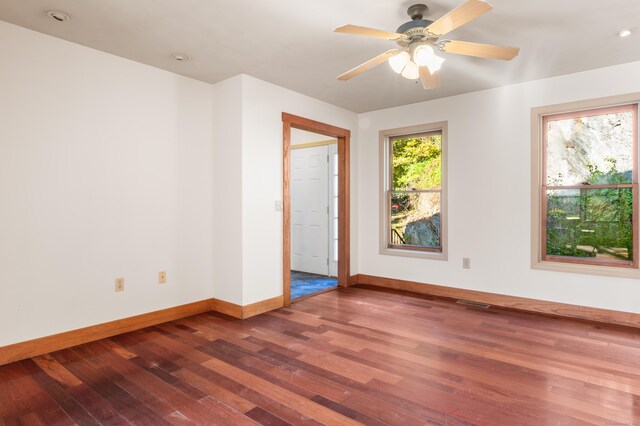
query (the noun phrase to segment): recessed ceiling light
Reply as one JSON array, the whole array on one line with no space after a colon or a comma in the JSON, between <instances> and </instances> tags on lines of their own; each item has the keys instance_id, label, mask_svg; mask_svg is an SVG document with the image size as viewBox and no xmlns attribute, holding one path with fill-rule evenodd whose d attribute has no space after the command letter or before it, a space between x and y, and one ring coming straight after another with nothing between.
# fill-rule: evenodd
<instances>
[{"instance_id":1,"label":"recessed ceiling light","mask_svg":"<svg viewBox=\"0 0 640 426\"><path fill-rule=\"evenodd\" d=\"M630 29L622 29L624 30L619 31L618 35L620 36L618 37L624 38L630 36L632 32Z\"/></svg>"},{"instance_id":2,"label":"recessed ceiling light","mask_svg":"<svg viewBox=\"0 0 640 426\"><path fill-rule=\"evenodd\" d=\"M55 11L51 10L53 11L49 11L45 14L51 18L59 22L64 22L70 20L70 19L69 15L59 11Z\"/></svg>"},{"instance_id":3,"label":"recessed ceiling light","mask_svg":"<svg viewBox=\"0 0 640 426\"><path fill-rule=\"evenodd\" d=\"M175 53L171 55L171 57L172 59L178 62L184 62L189 60L189 58L187 55L178 53Z\"/></svg>"}]
</instances>

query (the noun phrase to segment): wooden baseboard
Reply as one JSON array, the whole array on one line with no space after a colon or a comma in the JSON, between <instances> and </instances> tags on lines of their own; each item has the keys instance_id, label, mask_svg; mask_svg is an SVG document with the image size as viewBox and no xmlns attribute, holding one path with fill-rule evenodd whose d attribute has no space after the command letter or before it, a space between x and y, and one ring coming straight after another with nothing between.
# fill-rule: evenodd
<instances>
[{"instance_id":1,"label":"wooden baseboard","mask_svg":"<svg viewBox=\"0 0 640 426\"><path fill-rule=\"evenodd\" d=\"M243 306L222 300L214 299L211 300L212 304L212 310L231 316L238 319L246 319L269 311L283 307L284 300L283 296L277 296L277 297L269 299Z\"/></svg>"},{"instance_id":2,"label":"wooden baseboard","mask_svg":"<svg viewBox=\"0 0 640 426\"><path fill-rule=\"evenodd\" d=\"M0 365L36 356L82 344L166 322L191 316L211 310L211 300L204 300L196 302L139 315L134 316L96 325L5 346L0 348Z\"/></svg>"},{"instance_id":3,"label":"wooden baseboard","mask_svg":"<svg viewBox=\"0 0 640 426\"><path fill-rule=\"evenodd\" d=\"M53 335L5 346L0 348L0 365L40 355L105 338L170 321L184 318L213 310L240 319L244 319L279 308L283 306L283 295L248 305L242 306L216 299L209 299L117 320Z\"/></svg>"},{"instance_id":4,"label":"wooden baseboard","mask_svg":"<svg viewBox=\"0 0 640 426\"><path fill-rule=\"evenodd\" d=\"M351 276L349 282L408 291L456 300L465 300L483 303L495 306L523 311L590 321L640 328L640 314L582 306L497 294L421 283L361 274Z\"/></svg>"},{"instance_id":5,"label":"wooden baseboard","mask_svg":"<svg viewBox=\"0 0 640 426\"><path fill-rule=\"evenodd\" d=\"M211 299L211 310L228 315L235 318L239 319L243 319L243 307L239 305L229 302L223 300L215 299Z\"/></svg>"},{"instance_id":6,"label":"wooden baseboard","mask_svg":"<svg viewBox=\"0 0 640 426\"><path fill-rule=\"evenodd\" d=\"M284 306L284 300L283 296L278 296L273 298L269 299L243 306L242 316L243 320L260 314L280 308Z\"/></svg>"},{"instance_id":7,"label":"wooden baseboard","mask_svg":"<svg viewBox=\"0 0 640 426\"><path fill-rule=\"evenodd\" d=\"M352 275L348 277L347 282L347 287L357 284L358 284L359 274L355 274L357 275Z\"/></svg>"}]
</instances>

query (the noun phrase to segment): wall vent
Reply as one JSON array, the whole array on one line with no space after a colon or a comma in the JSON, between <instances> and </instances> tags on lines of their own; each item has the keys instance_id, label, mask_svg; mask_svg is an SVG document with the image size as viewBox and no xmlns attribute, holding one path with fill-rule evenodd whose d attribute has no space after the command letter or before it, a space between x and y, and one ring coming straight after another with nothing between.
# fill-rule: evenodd
<instances>
[{"instance_id":1,"label":"wall vent","mask_svg":"<svg viewBox=\"0 0 640 426\"><path fill-rule=\"evenodd\" d=\"M483 309L487 309L491 307L491 306L492 305L483 303L465 300L457 300L456 303L461 305L478 308Z\"/></svg>"}]
</instances>

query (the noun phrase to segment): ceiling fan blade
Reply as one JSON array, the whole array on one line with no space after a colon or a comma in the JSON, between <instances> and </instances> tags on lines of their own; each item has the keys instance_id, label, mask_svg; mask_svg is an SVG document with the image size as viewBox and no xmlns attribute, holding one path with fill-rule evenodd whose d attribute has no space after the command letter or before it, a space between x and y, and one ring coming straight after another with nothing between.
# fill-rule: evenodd
<instances>
[{"instance_id":1,"label":"ceiling fan blade","mask_svg":"<svg viewBox=\"0 0 640 426\"><path fill-rule=\"evenodd\" d=\"M396 55L402 51L398 49L393 49L379 55L356 67L337 77L338 80L346 81L382 63L391 57Z\"/></svg>"},{"instance_id":2,"label":"ceiling fan blade","mask_svg":"<svg viewBox=\"0 0 640 426\"><path fill-rule=\"evenodd\" d=\"M334 29L334 32L350 34L390 40L396 40L401 38L405 38L405 34L393 33L384 31L370 28L352 25L346 24L348 25L343 25Z\"/></svg>"},{"instance_id":3,"label":"ceiling fan blade","mask_svg":"<svg viewBox=\"0 0 640 426\"><path fill-rule=\"evenodd\" d=\"M440 86L440 80L438 74L432 74L426 66L424 66L419 68L419 77L424 89L434 89Z\"/></svg>"},{"instance_id":4,"label":"ceiling fan blade","mask_svg":"<svg viewBox=\"0 0 640 426\"><path fill-rule=\"evenodd\" d=\"M454 41L447 41L443 48L445 52L476 57L497 59L502 60L510 60L517 56L519 52L519 48L501 46L453 40Z\"/></svg>"},{"instance_id":5,"label":"ceiling fan blade","mask_svg":"<svg viewBox=\"0 0 640 426\"><path fill-rule=\"evenodd\" d=\"M492 10L492 6L488 3L482 0L467 0L466 2L454 9L425 28L425 32L435 35L440 36L445 34L471 21Z\"/></svg>"}]
</instances>

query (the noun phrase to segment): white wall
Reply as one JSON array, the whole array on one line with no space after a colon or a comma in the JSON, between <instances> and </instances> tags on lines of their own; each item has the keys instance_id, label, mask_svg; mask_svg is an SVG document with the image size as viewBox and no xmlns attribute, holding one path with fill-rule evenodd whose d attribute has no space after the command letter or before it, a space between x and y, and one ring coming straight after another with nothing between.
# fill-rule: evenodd
<instances>
[{"instance_id":1,"label":"white wall","mask_svg":"<svg viewBox=\"0 0 640 426\"><path fill-rule=\"evenodd\" d=\"M12 25L0 22L0 126L0 346L212 297L213 219L212 99L212 86ZM126 291L114 293L114 278L126 277ZM157 285L157 272L168 271L168 285Z\"/></svg>"},{"instance_id":2,"label":"white wall","mask_svg":"<svg viewBox=\"0 0 640 426\"><path fill-rule=\"evenodd\" d=\"M243 257L243 305L282 295L282 212L275 210L275 200L282 200L282 111L351 130L353 143L351 149L352 187L357 187L357 124L357 114L257 79L243 75L243 147L242 151ZM352 273L357 272L357 215L358 202L356 192L351 192L351 239Z\"/></svg>"},{"instance_id":3,"label":"white wall","mask_svg":"<svg viewBox=\"0 0 640 426\"><path fill-rule=\"evenodd\" d=\"M292 128L291 130L290 143L292 146L310 143L317 142L335 141L337 144L337 138L331 138L327 136L298 129Z\"/></svg>"},{"instance_id":4,"label":"white wall","mask_svg":"<svg viewBox=\"0 0 640 426\"><path fill-rule=\"evenodd\" d=\"M282 200L282 152L283 134L282 113L285 112L352 130L352 139L357 139L357 114L246 75L240 75L213 85L215 103L214 114L215 225L214 264L215 281L213 297L236 304L245 305L282 295L283 278L282 211L276 211L275 203ZM352 271L357 271L357 195L352 191ZM357 143L352 145L352 185L356 187L357 177L355 154Z\"/></svg>"},{"instance_id":5,"label":"white wall","mask_svg":"<svg viewBox=\"0 0 640 426\"><path fill-rule=\"evenodd\" d=\"M530 266L530 208L531 134L530 111L532 107L634 92L640 92L640 62L628 64L394 108L360 114L358 157L359 243L359 269L360 273L511 295L640 313L640 284L637 280L532 270ZM379 255L379 181L378 134L379 130L447 120L449 125L449 262ZM471 257L471 270L462 270L462 257Z\"/></svg>"},{"instance_id":6,"label":"white wall","mask_svg":"<svg viewBox=\"0 0 640 426\"><path fill-rule=\"evenodd\" d=\"M242 76L236 76L213 86L214 107L213 116L214 142L214 212L213 216L214 226L214 251L212 260L214 267L214 288L213 297L233 303L242 305L242 237L243 233L242 212L243 207L242 188Z\"/></svg>"}]
</instances>

